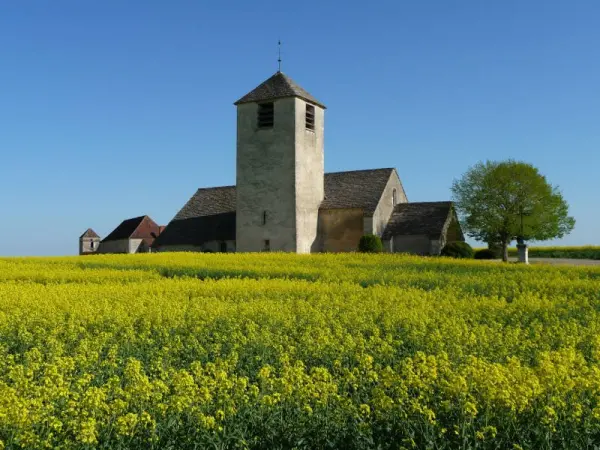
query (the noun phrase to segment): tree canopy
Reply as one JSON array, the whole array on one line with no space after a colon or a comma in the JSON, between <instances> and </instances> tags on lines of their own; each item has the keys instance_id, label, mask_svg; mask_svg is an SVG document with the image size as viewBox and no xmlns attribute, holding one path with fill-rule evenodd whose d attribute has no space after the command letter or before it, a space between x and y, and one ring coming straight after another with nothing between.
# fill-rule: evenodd
<instances>
[{"instance_id":1,"label":"tree canopy","mask_svg":"<svg viewBox=\"0 0 600 450\"><path fill-rule=\"evenodd\" d=\"M513 240L521 238L525 241L541 241L565 236L574 228L575 220L568 215L568 205L557 187L550 184L537 168L528 163L510 160L499 162L493 161L481 162L472 167L459 179L454 181L452 188L453 199L465 233L478 240L492 244L500 244L503 248L503 258L506 262L508 256L507 247Z\"/></svg>"}]
</instances>

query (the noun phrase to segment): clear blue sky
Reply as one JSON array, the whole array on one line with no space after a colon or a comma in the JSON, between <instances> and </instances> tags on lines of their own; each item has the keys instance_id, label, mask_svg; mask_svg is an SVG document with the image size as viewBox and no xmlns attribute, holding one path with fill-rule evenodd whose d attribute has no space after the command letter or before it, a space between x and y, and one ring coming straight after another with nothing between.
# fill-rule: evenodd
<instances>
[{"instance_id":1,"label":"clear blue sky","mask_svg":"<svg viewBox=\"0 0 600 450\"><path fill-rule=\"evenodd\" d=\"M235 184L235 108L232 103L276 71L277 38L283 41L283 71L326 105L325 160L326 171L397 167L410 201L449 200L451 182L479 160L517 158L537 165L552 183L560 186L578 223L573 233L557 243L567 245L599 244L598 231L600 215L600 1L403 1L373 2L305 1L301 3L254 1L35 1L0 1L0 255L56 255L77 253L78 236L90 226L104 237L125 218L146 214L166 225L198 187Z\"/></svg>"}]
</instances>

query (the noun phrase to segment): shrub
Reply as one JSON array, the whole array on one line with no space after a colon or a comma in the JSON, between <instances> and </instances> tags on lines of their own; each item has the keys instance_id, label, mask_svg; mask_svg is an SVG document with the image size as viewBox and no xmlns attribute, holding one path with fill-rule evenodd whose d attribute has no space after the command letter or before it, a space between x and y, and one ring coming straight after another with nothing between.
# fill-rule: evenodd
<instances>
[{"instance_id":1,"label":"shrub","mask_svg":"<svg viewBox=\"0 0 600 450\"><path fill-rule=\"evenodd\" d=\"M473 258L474 252L472 248L468 243L464 242L450 242L442 249L441 254L443 256L447 256L455 258L463 258L468 259Z\"/></svg>"},{"instance_id":2,"label":"shrub","mask_svg":"<svg viewBox=\"0 0 600 450\"><path fill-rule=\"evenodd\" d=\"M495 250L489 249L479 249L481 250L477 250L474 254L474 258L477 259L482 260L486 260L499 259L500 256L499 256Z\"/></svg>"},{"instance_id":3,"label":"shrub","mask_svg":"<svg viewBox=\"0 0 600 450\"><path fill-rule=\"evenodd\" d=\"M359 242L359 249L358 247L359 252L368 253L379 253L383 251L383 247L381 239L375 235L371 234L362 236Z\"/></svg>"}]
</instances>

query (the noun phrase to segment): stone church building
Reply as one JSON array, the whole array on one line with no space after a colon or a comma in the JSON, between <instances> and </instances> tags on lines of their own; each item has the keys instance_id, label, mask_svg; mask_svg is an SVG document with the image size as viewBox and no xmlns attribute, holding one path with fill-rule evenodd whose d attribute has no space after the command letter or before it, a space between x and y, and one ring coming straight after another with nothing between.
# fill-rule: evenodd
<instances>
[{"instance_id":1,"label":"stone church building","mask_svg":"<svg viewBox=\"0 0 600 450\"><path fill-rule=\"evenodd\" d=\"M465 241L451 201L409 203L396 168L388 168L324 173L324 120L325 106L283 73L278 72L237 101L237 140L236 185L199 189L152 242L150 251L250 252L275 251L303 253L356 251L361 235L376 234L382 238L385 250L389 252L407 252L425 255L438 255L445 244L454 241Z\"/></svg>"}]
</instances>

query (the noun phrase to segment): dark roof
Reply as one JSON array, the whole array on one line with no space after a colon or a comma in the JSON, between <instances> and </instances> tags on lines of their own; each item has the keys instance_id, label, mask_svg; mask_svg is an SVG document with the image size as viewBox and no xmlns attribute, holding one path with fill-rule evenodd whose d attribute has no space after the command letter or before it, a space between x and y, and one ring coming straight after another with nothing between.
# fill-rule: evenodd
<instances>
[{"instance_id":1,"label":"dark roof","mask_svg":"<svg viewBox=\"0 0 600 450\"><path fill-rule=\"evenodd\" d=\"M200 245L206 242L213 241L218 241L235 240L236 230L236 212L223 213L207 216L192 217L184 219L173 219L166 228L153 243L153 247L159 247L165 245Z\"/></svg>"},{"instance_id":2,"label":"dark roof","mask_svg":"<svg viewBox=\"0 0 600 450\"><path fill-rule=\"evenodd\" d=\"M82 238L98 238L100 237L93 229L89 228L79 237Z\"/></svg>"},{"instance_id":3,"label":"dark roof","mask_svg":"<svg viewBox=\"0 0 600 450\"><path fill-rule=\"evenodd\" d=\"M236 105L244 103L258 102L280 98L291 97L298 97L325 109L325 106L297 84L289 77L281 72L277 72L250 92L234 103Z\"/></svg>"},{"instance_id":4,"label":"dark roof","mask_svg":"<svg viewBox=\"0 0 600 450\"><path fill-rule=\"evenodd\" d=\"M454 214L453 209L453 202L447 201L441 202L423 202L403 203L396 205L382 237L384 239L389 239L393 236L404 235L426 235L434 239L439 237L442 233L445 224L451 214Z\"/></svg>"},{"instance_id":5,"label":"dark roof","mask_svg":"<svg viewBox=\"0 0 600 450\"><path fill-rule=\"evenodd\" d=\"M322 209L362 208L366 215L373 214L394 169L392 168L361 170L329 173L325 174L325 198L320 207Z\"/></svg>"},{"instance_id":6,"label":"dark roof","mask_svg":"<svg viewBox=\"0 0 600 450\"><path fill-rule=\"evenodd\" d=\"M224 186L222 187L204 188L198 189L167 226L154 243L155 248L164 245L200 245L205 242L216 240L235 240L236 186ZM325 198L320 209L362 208L367 216L373 213L394 170L393 168L377 169L329 173L325 174Z\"/></svg>"},{"instance_id":7,"label":"dark roof","mask_svg":"<svg viewBox=\"0 0 600 450\"><path fill-rule=\"evenodd\" d=\"M159 227L152 219L147 216L142 216L125 220L106 237L101 241L103 242L127 239L143 239L150 244L159 233Z\"/></svg>"},{"instance_id":8,"label":"dark roof","mask_svg":"<svg viewBox=\"0 0 600 450\"><path fill-rule=\"evenodd\" d=\"M201 216L206 216L230 212L235 212L236 208L236 190L235 186L221 186L223 187L199 188L196 192L177 214L173 220L178 220Z\"/></svg>"},{"instance_id":9,"label":"dark roof","mask_svg":"<svg viewBox=\"0 0 600 450\"><path fill-rule=\"evenodd\" d=\"M235 226L236 192L235 186L223 186L225 187L204 188L198 189L190 199L167 226L154 243L155 248L162 245L200 245L205 242L216 240L235 240Z\"/></svg>"}]
</instances>

